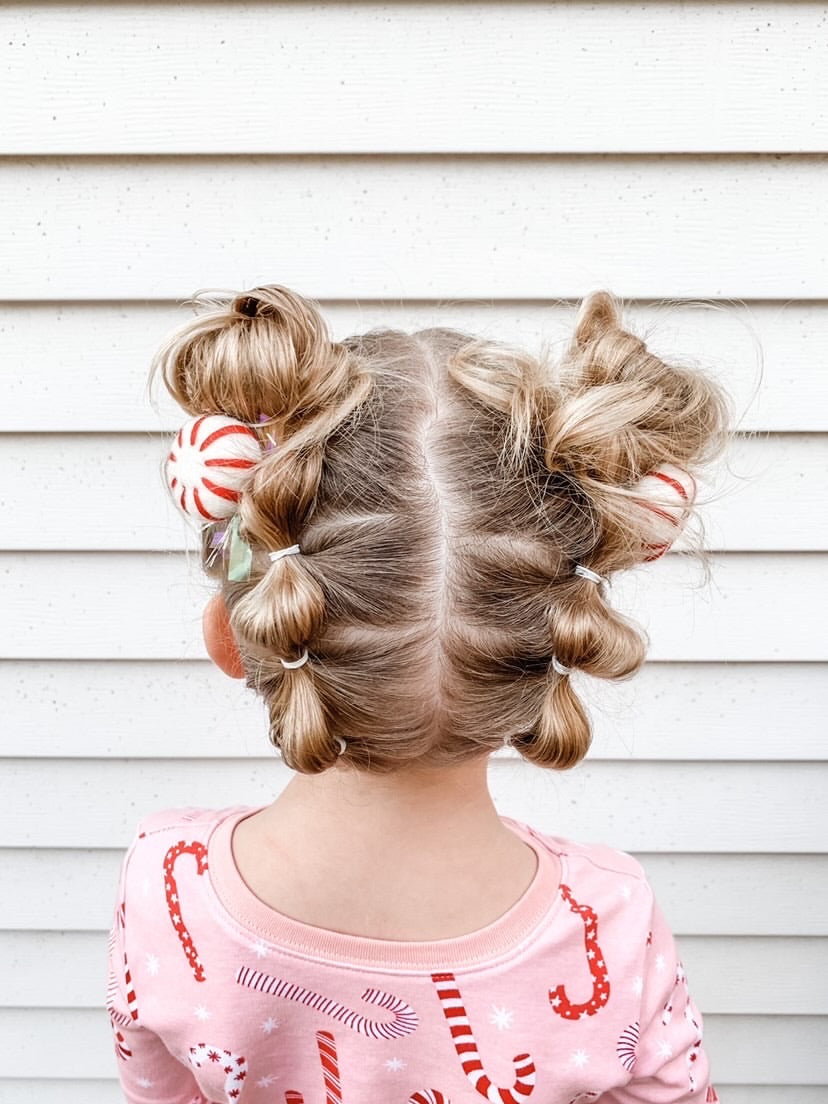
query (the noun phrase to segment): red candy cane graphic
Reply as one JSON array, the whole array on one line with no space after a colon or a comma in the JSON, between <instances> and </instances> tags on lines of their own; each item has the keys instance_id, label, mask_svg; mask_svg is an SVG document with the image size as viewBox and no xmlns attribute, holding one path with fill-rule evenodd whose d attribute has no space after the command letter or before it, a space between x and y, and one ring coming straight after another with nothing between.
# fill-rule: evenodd
<instances>
[{"instance_id":1,"label":"red candy cane graphic","mask_svg":"<svg viewBox=\"0 0 828 1104\"><path fill-rule=\"evenodd\" d=\"M674 985L662 1012L662 1024L667 1025L672 1019L673 1004L676 992L679 986L683 987L685 999L684 1017L694 1029L696 1034L695 1040L688 1050L686 1057L689 1087L691 1092L695 1091L696 1083L693 1073L693 1064L697 1061L702 1042L700 1026L693 1017L689 992L686 976L682 963L678 961L676 965L676 975Z\"/></svg>"},{"instance_id":2,"label":"red candy cane graphic","mask_svg":"<svg viewBox=\"0 0 828 1104\"><path fill-rule=\"evenodd\" d=\"M129 968L126 952L124 949L123 960L123 970L127 1000L131 1020L138 1021L138 1013L137 1002ZM106 1008L113 1014L115 999L118 989L117 984L114 977L110 977L107 990ZM116 910L116 924L123 941L125 924L125 906L123 901ZM114 927L110 933L108 944L108 951L111 959L114 955L116 939ZM128 1026L128 1022L121 1026Z\"/></svg>"},{"instance_id":3,"label":"red candy cane graphic","mask_svg":"<svg viewBox=\"0 0 828 1104\"><path fill-rule=\"evenodd\" d=\"M464 1072L477 1092L494 1104L514 1104L530 1095L535 1085L535 1066L529 1054L519 1054L512 1059L516 1069L516 1081L510 1090L496 1087L485 1073L477 1050L477 1046L455 977L451 972L432 973L432 980L436 986L445 1017L449 1024L453 1042Z\"/></svg>"},{"instance_id":4,"label":"red candy cane graphic","mask_svg":"<svg viewBox=\"0 0 828 1104\"><path fill-rule=\"evenodd\" d=\"M214 1069L219 1073L224 1075L223 1090L229 1104L239 1099L247 1076L246 1061L244 1057L233 1055L230 1050L214 1047L204 1043L189 1048L188 1060L195 1069L205 1068Z\"/></svg>"},{"instance_id":5,"label":"red candy cane graphic","mask_svg":"<svg viewBox=\"0 0 828 1104\"><path fill-rule=\"evenodd\" d=\"M325 1104L342 1104L342 1096L340 1076L335 1042L334 1037L330 1032L322 1031L316 1031L316 1039L322 1068L325 1091L326 1091ZM304 1098L301 1092L288 1089L285 1093L285 1104L304 1104Z\"/></svg>"},{"instance_id":6,"label":"red candy cane graphic","mask_svg":"<svg viewBox=\"0 0 828 1104\"><path fill-rule=\"evenodd\" d=\"M366 989L362 996L362 1000L386 1008L394 1014L394 1021L384 1022L371 1020L347 1008L338 1002L300 986L246 967L239 967L236 976L236 982L249 988L302 1003L332 1017L359 1033L369 1037L386 1039L399 1038L412 1033L418 1026L418 1017L414 1010L403 1000L382 990Z\"/></svg>"},{"instance_id":7,"label":"red candy cane graphic","mask_svg":"<svg viewBox=\"0 0 828 1104\"><path fill-rule=\"evenodd\" d=\"M115 1049L117 1057L122 1060L126 1060L132 1057L132 1053L126 1045L125 1037L117 1027L128 1027L131 1022L130 1018L123 1015L112 1008L108 1008L112 1028L115 1039Z\"/></svg>"},{"instance_id":8,"label":"red candy cane graphic","mask_svg":"<svg viewBox=\"0 0 828 1104\"><path fill-rule=\"evenodd\" d=\"M570 904L570 911L581 916L585 929L585 939L586 955L591 976L593 980L593 990L591 998L586 1002L580 1004L571 1002L566 994L565 986L561 984L549 992L549 999L555 1012L564 1018L576 1020L586 1015L594 1015L607 1003L610 993L608 975L602 951L597 941L597 917L595 911L589 906L579 905L566 885L561 884L560 888L562 896Z\"/></svg>"},{"instance_id":9,"label":"red candy cane graphic","mask_svg":"<svg viewBox=\"0 0 828 1104\"><path fill-rule=\"evenodd\" d=\"M205 981L205 974L189 932L181 917L180 903L177 884L174 874L174 865L179 856L184 853L193 854L196 858L198 875L203 874L207 868L207 848L201 843L180 841L168 849L164 859L165 889L168 911L174 928L181 942L196 981L201 982Z\"/></svg>"},{"instance_id":10,"label":"red candy cane graphic","mask_svg":"<svg viewBox=\"0 0 828 1104\"><path fill-rule=\"evenodd\" d=\"M424 1090L413 1093L409 1098L406 1104L451 1104L450 1099L437 1090Z\"/></svg>"}]
</instances>

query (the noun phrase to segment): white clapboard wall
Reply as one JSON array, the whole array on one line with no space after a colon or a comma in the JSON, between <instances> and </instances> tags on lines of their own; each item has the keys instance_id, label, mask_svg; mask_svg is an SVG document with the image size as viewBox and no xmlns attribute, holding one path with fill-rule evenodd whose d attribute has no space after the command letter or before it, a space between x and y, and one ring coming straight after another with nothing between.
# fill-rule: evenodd
<instances>
[{"instance_id":1,"label":"white clapboard wall","mask_svg":"<svg viewBox=\"0 0 828 1104\"><path fill-rule=\"evenodd\" d=\"M320 300L336 337L375 325L454 325L538 347L566 341L580 296L605 286L629 302L628 320L657 352L710 370L733 395L737 434L725 464L710 475L704 518L712 581L676 553L615 582L612 601L644 622L651 639L650 659L634 681L610 687L577 678L595 720L592 754L569 774L544 773L503 752L492 758L491 789L501 811L560 835L609 842L642 860L679 941L721 1098L729 1104L818 1104L828 1091L828 834L825 815L828 658L828 18L824 4L789 3L119 3L0 5L0 509L0 740L4 777L0 877L2 963L0 1100L112 1104L120 1099L104 998L106 941L120 859L140 815L169 805L267 802L290 777L267 743L260 704L209 666L199 635L200 610L209 591L182 523L163 495L159 475L166 434L181 420L172 404L145 395L147 365L158 343L191 313L182 302L196 290L282 282Z\"/></svg>"}]
</instances>

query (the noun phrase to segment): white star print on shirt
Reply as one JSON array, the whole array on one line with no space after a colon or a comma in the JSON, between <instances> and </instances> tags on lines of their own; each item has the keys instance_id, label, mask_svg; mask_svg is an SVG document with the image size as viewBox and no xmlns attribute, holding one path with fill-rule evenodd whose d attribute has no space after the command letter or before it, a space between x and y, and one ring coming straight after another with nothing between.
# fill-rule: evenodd
<instances>
[{"instance_id":1,"label":"white star print on shirt","mask_svg":"<svg viewBox=\"0 0 828 1104\"><path fill-rule=\"evenodd\" d=\"M406 1067L406 1063L396 1057L385 1061L385 1068L393 1072L400 1071Z\"/></svg>"},{"instance_id":2,"label":"white star print on shirt","mask_svg":"<svg viewBox=\"0 0 828 1104\"><path fill-rule=\"evenodd\" d=\"M159 961L158 957L152 954L146 954L146 966L148 973L152 976L157 976L159 972Z\"/></svg>"},{"instance_id":3,"label":"white star print on shirt","mask_svg":"<svg viewBox=\"0 0 828 1104\"><path fill-rule=\"evenodd\" d=\"M153 1081L145 1077L140 1077L138 1081L139 1086L143 1088L148 1088L153 1087L154 1083Z\"/></svg>"},{"instance_id":4,"label":"white star print on shirt","mask_svg":"<svg viewBox=\"0 0 828 1104\"><path fill-rule=\"evenodd\" d=\"M259 959L268 955L269 952L263 940L259 939L257 942L249 945L251 951L253 951Z\"/></svg>"},{"instance_id":5,"label":"white star print on shirt","mask_svg":"<svg viewBox=\"0 0 828 1104\"><path fill-rule=\"evenodd\" d=\"M665 1039L659 1042L659 1056L663 1058L671 1058L673 1053L672 1047Z\"/></svg>"},{"instance_id":6,"label":"white star print on shirt","mask_svg":"<svg viewBox=\"0 0 828 1104\"><path fill-rule=\"evenodd\" d=\"M655 963L655 968L660 972L664 970L666 966L666 962L663 954L659 954L656 958Z\"/></svg>"},{"instance_id":7,"label":"white star print on shirt","mask_svg":"<svg viewBox=\"0 0 828 1104\"><path fill-rule=\"evenodd\" d=\"M514 1012L505 1008L499 1008L493 1004L493 1011L490 1015L489 1020L494 1025L500 1030L511 1028Z\"/></svg>"},{"instance_id":8,"label":"white star print on shirt","mask_svg":"<svg viewBox=\"0 0 828 1104\"><path fill-rule=\"evenodd\" d=\"M571 1061L580 1068L586 1065L589 1060L588 1054L582 1050L578 1050L572 1054Z\"/></svg>"},{"instance_id":9,"label":"white star print on shirt","mask_svg":"<svg viewBox=\"0 0 828 1104\"><path fill-rule=\"evenodd\" d=\"M279 1026L279 1022L270 1016L268 1019L261 1024L261 1030L265 1033L269 1035L275 1028Z\"/></svg>"},{"instance_id":10,"label":"white star print on shirt","mask_svg":"<svg viewBox=\"0 0 828 1104\"><path fill-rule=\"evenodd\" d=\"M641 995L643 988L643 978L640 976L636 976L632 982L632 986L633 992L637 995Z\"/></svg>"},{"instance_id":11,"label":"white star print on shirt","mask_svg":"<svg viewBox=\"0 0 828 1104\"><path fill-rule=\"evenodd\" d=\"M210 1018L211 1014L207 1008L202 1005L198 1005L194 1010L194 1015L202 1022L203 1022Z\"/></svg>"},{"instance_id":12,"label":"white star print on shirt","mask_svg":"<svg viewBox=\"0 0 828 1104\"><path fill-rule=\"evenodd\" d=\"M276 1081L277 1077L274 1075L267 1075L256 1081L257 1087L263 1088L268 1087Z\"/></svg>"}]
</instances>

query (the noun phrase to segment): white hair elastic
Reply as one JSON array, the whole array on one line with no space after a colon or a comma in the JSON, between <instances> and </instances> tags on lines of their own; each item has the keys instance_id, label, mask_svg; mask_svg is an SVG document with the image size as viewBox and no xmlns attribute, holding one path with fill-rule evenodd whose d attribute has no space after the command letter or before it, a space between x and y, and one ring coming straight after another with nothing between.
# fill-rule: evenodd
<instances>
[{"instance_id":1,"label":"white hair elastic","mask_svg":"<svg viewBox=\"0 0 828 1104\"><path fill-rule=\"evenodd\" d=\"M305 648L302 655L298 660L292 661L287 661L281 658L280 661L284 668L291 669L295 669L304 665L308 658L308 653L307 648Z\"/></svg>"},{"instance_id":2,"label":"white hair elastic","mask_svg":"<svg viewBox=\"0 0 828 1104\"><path fill-rule=\"evenodd\" d=\"M279 550L268 552L269 559L274 562L284 556L300 553L300 547L297 543L293 545Z\"/></svg>"},{"instance_id":3,"label":"white hair elastic","mask_svg":"<svg viewBox=\"0 0 828 1104\"><path fill-rule=\"evenodd\" d=\"M607 579L594 571L582 565L578 564L574 570L575 574L596 583L607 582L609 581Z\"/></svg>"},{"instance_id":4,"label":"white hair elastic","mask_svg":"<svg viewBox=\"0 0 828 1104\"><path fill-rule=\"evenodd\" d=\"M553 669L559 674L563 675L567 675L571 672L572 668L565 666L558 661L556 656L553 655L552 662Z\"/></svg>"}]
</instances>

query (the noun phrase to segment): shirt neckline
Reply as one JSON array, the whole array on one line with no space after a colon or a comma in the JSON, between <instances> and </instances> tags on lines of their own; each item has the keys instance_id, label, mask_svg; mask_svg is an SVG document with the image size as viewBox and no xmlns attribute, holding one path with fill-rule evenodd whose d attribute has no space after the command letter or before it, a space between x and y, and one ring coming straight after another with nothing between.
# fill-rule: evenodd
<instances>
[{"instance_id":1,"label":"shirt neckline","mask_svg":"<svg viewBox=\"0 0 828 1104\"><path fill-rule=\"evenodd\" d=\"M503 815L500 820L536 851L537 867L532 881L523 894L506 912L485 927L460 936L434 941L402 941L359 936L308 924L275 910L255 895L241 876L232 853L232 835L237 823L267 806L233 808L216 822L208 840L208 876L221 905L236 922L260 938L313 959L365 966L416 969L492 963L515 952L561 902L557 867L550 852L527 825ZM560 882L567 882L566 854L556 851L560 864Z\"/></svg>"}]
</instances>

